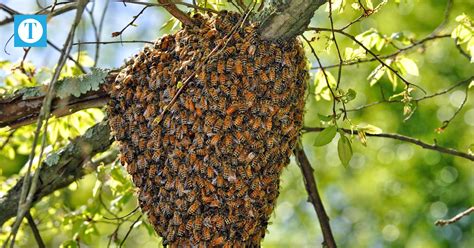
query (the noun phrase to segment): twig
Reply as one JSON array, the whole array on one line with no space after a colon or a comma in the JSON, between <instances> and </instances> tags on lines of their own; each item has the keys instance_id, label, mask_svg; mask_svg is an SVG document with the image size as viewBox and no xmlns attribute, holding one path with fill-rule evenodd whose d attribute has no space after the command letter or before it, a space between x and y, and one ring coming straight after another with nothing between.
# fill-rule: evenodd
<instances>
[{"instance_id":1,"label":"twig","mask_svg":"<svg viewBox=\"0 0 474 248\"><path fill-rule=\"evenodd\" d=\"M11 131L8 135L5 140L0 147L0 151L3 150L3 149L8 143L13 136L17 129L15 129Z\"/></svg>"},{"instance_id":2,"label":"twig","mask_svg":"<svg viewBox=\"0 0 474 248\"><path fill-rule=\"evenodd\" d=\"M164 7L164 6L172 4L177 5L181 5L190 8L195 8L193 9L209 12L214 13L218 13L220 12L213 9L202 7L195 4L186 3L186 2L175 1L168 3L164 4L148 2L144 2L132 0L116 0L124 3L128 3L140 5L160 7Z\"/></svg>"},{"instance_id":3,"label":"twig","mask_svg":"<svg viewBox=\"0 0 474 248\"><path fill-rule=\"evenodd\" d=\"M78 68L80 69L82 73L86 74L87 72L83 66L77 61L79 60L74 59L69 53L67 56L69 60L73 61ZM47 40L47 44L51 46L52 48L61 53L62 51L61 49L49 40Z\"/></svg>"},{"instance_id":4,"label":"twig","mask_svg":"<svg viewBox=\"0 0 474 248\"><path fill-rule=\"evenodd\" d=\"M132 231L135 225L142 217L142 215L141 215L130 225L129 229L121 242L119 246L120 247L122 247L124 243Z\"/></svg>"},{"instance_id":5,"label":"twig","mask_svg":"<svg viewBox=\"0 0 474 248\"><path fill-rule=\"evenodd\" d=\"M40 233L34 220L29 210L28 210L25 216L32 231L35 238L37 244L39 248L44 248L46 247Z\"/></svg>"},{"instance_id":6,"label":"twig","mask_svg":"<svg viewBox=\"0 0 474 248\"><path fill-rule=\"evenodd\" d=\"M123 28L121 29L123 30L117 31L112 33L112 37L114 37L121 36L124 31L129 27L133 25L134 25L134 23L138 18L139 16L143 14L143 13L148 7L149 6L145 6L137 15L133 16L133 19Z\"/></svg>"},{"instance_id":7,"label":"twig","mask_svg":"<svg viewBox=\"0 0 474 248\"><path fill-rule=\"evenodd\" d=\"M336 91L339 87L342 76L342 65L343 61L337 40L335 35L334 28L334 23L332 15L332 3L330 0L329 5L329 18L332 31L332 37L331 37L335 44L336 50L338 55L339 63L337 80ZM365 12L365 9L359 1L360 4L364 10Z\"/></svg>"},{"instance_id":8,"label":"twig","mask_svg":"<svg viewBox=\"0 0 474 248\"><path fill-rule=\"evenodd\" d=\"M159 2L157 3L163 4L163 7L172 15L182 23L186 26L195 26L193 19L192 19L186 14L176 7L176 5L168 0L156 0Z\"/></svg>"},{"instance_id":9,"label":"twig","mask_svg":"<svg viewBox=\"0 0 474 248\"><path fill-rule=\"evenodd\" d=\"M466 87L465 92L465 96L461 104L457 109L453 115L447 120L443 121L443 122L442 126L436 129L437 132L442 132L448 127L452 120L454 120L457 115L458 115L465 105L468 99L469 89L469 87Z\"/></svg>"},{"instance_id":10,"label":"twig","mask_svg":"<svg viewBox=\"0 0 474 248\"><path fill-rule=\"evenodd\" d=\"M298 145L294 152L298 164L301 170L304 180L305 187L309 197L309 200L312 204L316 212L320 225L324 239L323 243L323 247L333 248L337 247L336 243L333 236L329 221L329 218L326 212L319 194L315 178L314 179L313 169L302 147Z\"/></svg>"},{"instance_id":11,"label":"twig","mask_svg":"<svg viewBox=\"0 0 474 248\"><path fill-rule=\"evenodd\" d=\"M151 41L137 40L131 40L127 41L98 41L100 42L95 41L77 42L73 43L73 45L82 45L99 44L109 44L126 43L140 43L153 44L155 43Z\"/></svg>"},{"instance_id":12,"label":"twig","mask_svg":"<svg viewBox=\"0 0 474 248\"><path fill-rule=\"evenodd\" d=\"M474 207L470 207L470 208L458 214L452 218L447 220L441 220L441 219L436 221L435 224L435 225L439 226L443 226L455 223L456 222L457 222L464 217L467 216L473 212L474 212Z\"/></svg>"},{"instance_id":13,"label":"twig","mask_svg":"<svg viewBox=\"0 0 474 248\"><path fill-rule=\"evenodd\" d=\"M419 146L425 149L437 151L441 153L449 154L455 156L464 158L469 160L474 161L474 155L459 151L454 149L441 146L437 144L429 144L417 139L411 137L398 134L388 133L377 133L379 134L371 133L365 133L366 136L380 137L393 139L414 144ZM309 132L321 132L325 128L319 127L304 127L302 131ZM356 135L359 133L357 130L343 129L339 129L348 134L352 134Z\"/></svg>"},{"instance_id":14,"label":"twig","mask_svg":"<svg viewBox=\"0 0 474 248\"><path fill-rule=\"evenodd\" d=\"M108 9L109 3L110 0L105 1L105 5L101 16L99 24L97 37L96 41L100 41L102 34L103 27L106 13ZM96 49L94 61L94 66L98 63L100 47L100 43L97 43L96 45Z\"/></svg>"}]
</instances>

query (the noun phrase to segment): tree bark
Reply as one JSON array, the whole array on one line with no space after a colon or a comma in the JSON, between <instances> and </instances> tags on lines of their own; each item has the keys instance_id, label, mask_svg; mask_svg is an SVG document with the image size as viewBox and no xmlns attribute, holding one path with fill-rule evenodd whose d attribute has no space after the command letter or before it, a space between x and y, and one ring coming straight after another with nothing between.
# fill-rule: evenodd
<instances>
[{"instance_id":1,"label":"tree bark","mask_svg":"<svg viewBox=\"0 0 474 248\"><path fill-rule=\"evenodd\" d=\"M43 197L57 190L67 186L80 178L90 172L83 166L96 154L102 152L108 149L112 142L110 134L110 129L107 122L101 122L88 129L84 135L79 137L72 141L65 147L59 151L49 155L40 167L40 178L38 187L35 194L34 203L38 202ZM10 189L6 195L0 198L0 227L10 218L15 216L18 208L20 194L23 183L23 178L18 181L14 187Z\"/></svg>"}]
</instances>

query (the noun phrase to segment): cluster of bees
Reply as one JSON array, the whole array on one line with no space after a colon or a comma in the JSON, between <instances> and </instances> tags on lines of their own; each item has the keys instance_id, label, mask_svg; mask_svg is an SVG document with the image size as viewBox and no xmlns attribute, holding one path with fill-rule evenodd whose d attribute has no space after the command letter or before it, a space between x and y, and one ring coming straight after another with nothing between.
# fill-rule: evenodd
<instances>
[{"instance_id":1,"label":"cluster of bees","mask_svg":"<svg viewBox=\"0 0 474 248\"><path fill-rule=\"evenodd\" d=\"M152 46L147 47L128 62L110 88L109 122L121 150L121 162L127 169L138 189L140 205L166 246L194 246L251 247L258 246L265 234L266 227L279 193L279 178L282 170L287 164L302 124L305 91L308 74L304 52L300 43L296 40L281 42L260 41L254 24L247 23L241 24L241 15L225 12L212 17L197 15L193 17L199 25L193 28L184 28L175 34L162 37ZM174 103L171 101L181 87L185 87ZM217 46L223 46L212 56L208 56ZM186 86L182 84L188 77L192 78Z\"/></svg>"}]
</instances>

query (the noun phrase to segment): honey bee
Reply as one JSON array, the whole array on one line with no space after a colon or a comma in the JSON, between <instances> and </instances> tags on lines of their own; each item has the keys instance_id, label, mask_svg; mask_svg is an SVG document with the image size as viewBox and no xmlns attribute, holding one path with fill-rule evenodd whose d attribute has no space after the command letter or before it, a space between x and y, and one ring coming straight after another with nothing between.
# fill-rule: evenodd
<instances>
[{"instance_id":1,"label":"honey bee","mask_svg":"<svg viewBox=\"0 0 474 248\"><path fill-rule=\"evenodd\" d=\"M225 69L227 73L228 71L228 73L233 71L234 67L234 60L230 58L226 61L226 65Z\"/></svg>"},{"instance_id":2,"label":"honey bee","mask_svg":"<svg viewBox=\"0 0 474 248\"><path fill-rule=\"evenodd\" d=\"M224 73L225 67L225 60L219 60L217 63L217 73L222 74Z\"/></svg>"},{"instance_id":3,"label":"honey bee","mask_svg":"<svg viewBox=\"0 0 474 248\"><path fill-rule=\"evenodd\" d=\"M168 232L168 234L166 236L167 241L169 242L173 242L175 237L175 229L171 228Z\"/></svg>"},{"instance_id":4,"label":"honey bee","mask_svg":"<svg viewBox=\"0 0 474 248\"><path fill-rule=\"evenodd\" d=\"M198 79L201 83L205 83L206 79L206 74L205 70L201 70L199 74L198 75Z\"/></svg>"},{"instance_id":5,"label":"honey bee","mask_svg":"<svg viewBox=\"0 0 474 248\"><path fill-rule=\"evenodd\" d=\"M243 73L243 65L241 60L237 59L235 62L235 71L237 75L242 75Z\"/></svg>"},{"instance_id":6,"label":"honey bee","mask_svg":"<svg viewBox=\"0 0 474 248\"><path fill-rule=\"evenodd\" d=\"M230 88L230 94L233 99L236 99L238 94L238 90L236 85L232 85Z\"/></svg>"},{"instance_id":7,"label":"honey bee","mask_svg":"<svg viewBox=\"0 0 474 248\"><path fill-rule=\"evenodd\" d=\"M200 231L202 227L203 220L202 216L198 216L200 215L196 216L195 220L194 221L194 228L196 231Z\"/></svg>"},{"instance_id":8,"label":"honey bee","mask_svg":"<svg viewBox=\"0 0 474 248\"><path fill-rule=\"evenodd\" d=\"M216 85L218 81L219 78L216 72L211 72L211 80L210 80L212 84Z\"/></svg>"},{"instance_id":9,"label":"honey bee","mask_svg":"<svg viewBox=\"0 0 474 248\"><path fill-rule=\"evenodd\" d=\"M218 187L222 187L224 184L224 178L220 175L219 174L216 178L216 186Z\"/></svg>"},{"instance_id":10,"label":"honey bee","mask_svg":"<svg viewBox=\"0 0 474 248\"><path fill-rule=\"evenodd\" d=\"M182 223L182 219L179 213L177 212L175 212L172 219L171 223L177 226L181 225Z\"/></svg>"},{"instance_id":11,"label":"honey bee","mask_svg":"<svg viewBox=\"0 0 474 248\"><path fill-rule=\"evenodd\" d=\"M193 228L194 224L192 219L189 219L186 224L186 229L187 231L191 231Z\"/></svg>"},{"instance_id":12,"label":"honey bee","mask_svg":"<svg viewBox=\"0 0 474 248\"><path fill-rule=\"evenodd\" d=\"M246 70L248 77L253 77L254 75L254 71L253 67L249 64L246 65Z\"/></svg>"},{"instance_id":13,"label":"honey bee","mask_svg":"<svg viewBox=\"0 0 474 248\"><path fill-rule=\"evenodd\" d=\"M218 101L218 93L216 89L215 88L211 88L208 90L209 94L214 101Z\"/></svg>"},{"instance_id":14,"label":"honey bee","mask_svg":"<svg viewBox=\"0 0 474 248\"><path fill-rule=\"evenodd\" d=\"M207 241L211 239L211 233L209 228L208 227L204 227L203 230L202 236L203 234L203 239Z\"/></svg>"},{"instance_id":15,"label":"honey bee","mask_svg":"<svg viewBox=\"0 0 474 248\"><path fill-rule=\"evenodd\" d=\"M266 83L268 83L270 80L266 73L264 73L266 72L262 70L259 75L262 81Z\"/></svg>"},{"instance_id":16,"label":"honey bee","mask_svg":"<svg viewBox=\"0 0 474 248\"><path fill-rule=\"evenodd\" d=\"M184 235L186 231L186 225L184 224L180 224L182 225L179 225L177 233L177 235L181 237L184 236Z\"/></svg>"},{"instance_id":17,"label":"honey bee","mask_svg":"<svg viewBox=\"0 0 474 248\"><path fill-rule=\"evenodd\" d=\"M211 247L219 246L223 245L225 240L224 237L221 236L219 237L214 238L211 242Z\"/></svg>"},{"instance_id":18,"label":"honey bee","mask_svg":"<svg viewBox=\"0 0 474 248\"><path fill-rule=\"evenodd\" d=\"M269 77L270 81L271 81L275 82L276 78L276 69L273 67L271 67L269 71Z\"/></svg>"},{"instance_id":19,"label":"honey bee","mask_svg":"<svg viewBox=\"0 0 474 248\"><path fill-rule=\"evenodd\" d=\"M191 205L188 209L187 213L190 215L193 215L195 212L196 214L196 212L200 206L200 203L198 201L194 201L193 205L192 203Z\"/></svg>"},{"instance_id":20,"label":"honey bee","mask_svg":"<svg viewBox=\"0 0 474 248\"><path fill-rule=\"evenodd\" d=\"M224 49L224 54L226 57L230 57L234 52L235 54L236 49L235 47L229 46L230 47L226 47L225 51Z\"/></svg>"},{"instance_id":21,"label":"honey bee","mask_svg":"<svg viewBox=\"0 0 474 248\"><path fill-rule=\"evenodd\" d=\"M232 143L232 136L230 135L225 135L223 141L225 147L231 147Z\"/></svg>"},{"instance_id":22,"label":"honey bee","mask_svg":"<svg viewBox=\"0 0 474 248\"><path fill-rule=\"evenodd\" d=\"M242 125L244 118L244 116L242 115L238 115L234 120L234 125L238 127Z\"/></svg>"},{"instance_id":23,"label":"honey bee","mask_svg":"<svg viewBox=\"0 0 474 248\"><path fill-rule=\"evenodd\" d=\"M223 129L227 130L231 128L232 124L232 117L230 115L226 115L226 117L224 119L223 125Z\"/></svg>"},{"instance_id":24,"label":"honey bee","mask_svg":"<svg viewBox=\"0 0 474 248\"><path fill-rule=\"evenodd\" d=\"M207 176L208 178L212 178L214 175L214 171L211 167L207 167Z\"/></svg>"},{"instance_id":25,"label":"honey bee","mask_svg":"<svg viewBox=\"0 0 474 248\"><path fill-rule=\"evenodd\" d=\"M230 214L226 216L225 223L228 225L230 225L237 222L238 220L238 219L234 214L228 213Z\"/></svg>"},{"instance_id":26,"label":"honey bee","mask_svg":"<svg viewBox=\"0 0 474 248\"><path fill-rule=\"evenodd\" d=\"M265 121L265 127L267 130L271 130L273 125L272 120L273 119L269 118Z\"/></svg>"}]
</instances>

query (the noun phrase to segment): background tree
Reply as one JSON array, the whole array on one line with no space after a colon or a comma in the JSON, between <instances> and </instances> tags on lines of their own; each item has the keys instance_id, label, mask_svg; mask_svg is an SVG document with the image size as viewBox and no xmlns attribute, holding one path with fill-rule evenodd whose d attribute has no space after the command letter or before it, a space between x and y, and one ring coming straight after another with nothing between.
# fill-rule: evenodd
<instances>
[{"instance_id":1,"label":"background tree","mask_svg":"<svg viewBox=\"0 0 474 248\"><path fill-rule=\"evenodd\" d=\"M321 3L294 0L290 1L268 1L266 10L259 16L265 25L261 32L272 38L299 33L301 25L306 30L300 38L306 45L312 76L307 96L305 122L300 145L295 152L301 171L292 162L284 173L279 201L263 246L318 245L324 240L328 246L332 240L329 225L339 246L428 246L433 247L468 246L474 242L469 234L470 220L467 216L472 210L469 196L472 191L472 163L474 108L467 98L473 79L471 62L474 51L473 25L468 11L474 7L472 3L448 1L333 1L331 5L325 4L314 13ZM157 37L179 28L179 22L172 17L161 17L165 12L159 3L130 1L78 2L37 1L23 7L10 1L0 4L2 33L11 33L12 15L19 13L44 13L50 15L49 26L70 32L53 32L47 49L14 49L4 36L0 38L6 49L0 60L3 97L0 101L1 151L2 193L0 204L1 241L6 240L14 227L25 175L31 175L28 180L38 184L32 198L33 208L24 208L25 218L16 235L17 245L26 246L34 243L55 246L152 244L158 239L137 208L132 184L123 169L116 161L117 151L110 138L108 128L103 119L103 109L108 97L102 86L114 78L123 60ZM240 10L240 2L249 5L250 1L196 1L177 5L188 11ZM435 220L452 217L459 214L452 223L440 228L434 225ZM49 94L45 84L56 85L55 97ZM321 194L331 221L327 221L319 194ZM311 202L317 211L320 225L316 224ZM41 58L59 56L58 61L45 61ZM111 15L116 11L131 16ZM51 116L45 110L50 103ZM165 3L166 11L174 11ZM318 180L319 193L313 176ZM303 20L311 18L309 26Z\"/></svg>"}]
</instances>

